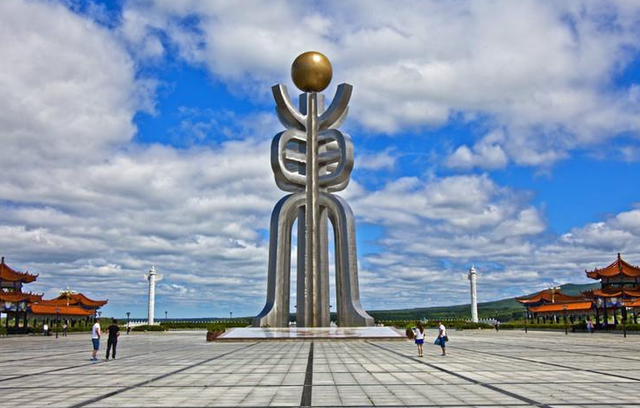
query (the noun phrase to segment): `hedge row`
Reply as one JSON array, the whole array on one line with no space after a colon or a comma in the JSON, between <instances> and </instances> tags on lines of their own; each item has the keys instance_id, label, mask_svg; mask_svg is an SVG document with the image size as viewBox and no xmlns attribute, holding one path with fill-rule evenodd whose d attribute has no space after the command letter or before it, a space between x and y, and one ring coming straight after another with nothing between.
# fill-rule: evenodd
<instances>
[{"instance_id":1,"label":"hedge row","mask_svg":"<svg viewBox=\"0 0 640 408\"><path fill-rule=\"evenodd\" d=\"M247 320L235 320L233 321L205 322L162 322L159 324L167 329L203 329L212 330L212 328L218 328L222 327L226 328L231 327L246 327L251 323Z\"/></svg>"},{"instance_id":2,"label":"hedge row","mask_svg":"<svg viewBox=\"0 0 640 408\"><path fill-rule=\"evenodd\" d=\"M139 325L141 326L136 326L132 328L132 331L138 332L153 331L165 331L168 329L164 327L159 325Z\"/></svg>"},{"instance_id":3,"label":"hedge row","mask_svg":"<svg viewBox=\"0 0 640 408\"><path fill-rule=\"evenodd\" d=\"M472 329L490 329L494 327L487 323L476 323L465 321L444 321L443 323L447 328L459 330ZM393 326L397 328L411 328L416 327L419 321L413 320L393 320L383 321L385 320L376 322L386 325L384 326ZM432 320L422 324L426 328L437 328L439 325L437 320Z\"/></svg>"}]
</instances>

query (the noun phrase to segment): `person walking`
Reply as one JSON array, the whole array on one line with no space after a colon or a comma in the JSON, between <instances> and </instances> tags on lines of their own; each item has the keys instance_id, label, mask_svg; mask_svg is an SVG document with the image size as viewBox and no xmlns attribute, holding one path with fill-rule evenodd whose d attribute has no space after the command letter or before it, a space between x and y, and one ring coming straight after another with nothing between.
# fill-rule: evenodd
<instances>
[{"instance_id":1,"label":"person walking","mask_svg":"<svg viewBox=\"0 0 640 408\"><path fill-rule=\"evenodd\" d=\"M443 322L439 321L438 332L438 336L434 342L434 344L439 345L441 345L440 346L442 350L442 356L446 356L446 341L448 341L448 338L446 334L446 327L441 323Z\"/></svg>"},{"instance_id":2,"label":"person walking","mask_svg":"<svg viewBox=\"0 0 640 408\"><path fill-rule=\"evenodd\" d=\"M590 319L591 318L587 317L586 322L586 326L588 333L592 334L593 332L593 324Z\"/></svg>"},{"instance_id":3,"label":"person walking","mask_svg":"<svg viewBox=\"0 0 640 408\"><path fill-rule=\"evenodd\" d=\"M68 323L65 319L65 321L62 328L63 328L63 337L66 337L67 336L68 324Z\"/></svg>"},{"instance_id":4,"label":"person walking","mask_svg":"<svg viewBox=\"0 0 640 408\"><path fill-rule=\"evenodd\" d=\"M417 325L417 328L413 328L415 343L417 345L418 351L418 355L419 357L423 357L423 347L425 335L425 330L423 325L419 322Z\"/></svg>"},{"instance_id":5,"label":"person walking","mask_svg":"<svg viewBox=\"0 0 640 408\"><path fill-rule=\"evenodd\" d=\"M101 334L101 329L99 321L99 318L96 318L94 324L92 328L92 337L93 351L91 361L98 361L97 354L99 349Z\"/></svg>"},{"instance_id":6,"label":"person walking","mask_svg":"<svg viewBox=\"0 0 640 408\"><path fill-rule=\"evenodd\" d=\"M113 319L111 325L107 329L108 333L108 337L106 355L106 360L109 360L109 354L112 349L112 359L115 360L116 358L116 350L119 334L119 327L116 319Z\"/></svg>"},{"instance_id":7,"label":"person walking","mask_svg":"<svg viewBox=\"0 0 640 408\"><path fill-rule=\"evenodd\" d=\"M49 328L47 323L44 323L43 327L42 331L43 329L43 334L44 336L48 336L49 334L48 335Z\"/></svg>"}]
</instances>

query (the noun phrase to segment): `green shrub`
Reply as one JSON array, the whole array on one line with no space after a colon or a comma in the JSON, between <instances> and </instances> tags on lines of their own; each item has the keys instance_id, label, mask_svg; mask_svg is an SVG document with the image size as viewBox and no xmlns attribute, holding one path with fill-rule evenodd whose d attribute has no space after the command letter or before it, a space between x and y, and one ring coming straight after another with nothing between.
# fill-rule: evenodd
<instances>
[{"instance_id":1,"label":"green shrub","mask_svg":"<svg viewBox=\"0 0 640 408\"><path fill-rule=\"evenodd\" d=\"M527 329L539 329L562 330L565 328L564 322L560 322L556 323L527 323ZM586 331L586 322L583 321L572 323L568 323L567 328L572 331ZM523 320L518 322L500 324L500 329L524 329L524 324ZM640 324L626 324L626 331L640 331ZM611 330L622 331L623 327L620 322L615 328L610 324L606 330L611 331ZM601 327L597 325L594 331L602 331Z\"/></svg>"},{"instance_id":2,"label":"green shrub","mask_svg":"<svg viewBox=\"0 0 640 408\"><path fill-rule=\"evenodd\" d=\"M167 329L159 325L139 325L141 326L136 326L132 328L132 331L140 332L149 331L166 331Z\"/></svg>"}]
</instances>

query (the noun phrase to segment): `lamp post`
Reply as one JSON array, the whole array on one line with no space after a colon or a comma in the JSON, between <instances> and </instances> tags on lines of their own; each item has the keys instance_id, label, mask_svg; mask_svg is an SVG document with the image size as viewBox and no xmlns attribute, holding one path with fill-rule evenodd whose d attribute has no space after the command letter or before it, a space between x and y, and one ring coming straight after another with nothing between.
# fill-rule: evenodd
<instances>
[{"instance_id":1,"label":"lamp post","mask_svg":"<svg viewBox=\"0 0 640 408\"><path fill-rule=\"evenodd\" d=\"M59 333L59 314L60 310L59 307L56 307L55 312L56 310L56 339L58 339Z\"/></svg>"},{"instance_id":2,"label":"lamp post","mask_svg":"<svg viewBox=\"0 0 640 408\"><path fill-rule=\"evenodd\" d=\"M230 310L229 314L230 312L230 321L232 318L232 313Z\"/></svg>"},{"instance_id":3,"label":"lamp post","mask_svg":"<svg viewBox=\"0 0 640 408\"><path fill-rule=\"evenodd\" d=\"M165 311L165 321L167 321L167 319L168 311Z\"/></svg>"},{"instance_id":4,"label":"lamp post","mask_svg":"<svg viewBox=\"0 0 640 408\"><path fill-rule=\"evenodd\" d=\"M565 335L568 335L567 317L567 306L565 305L563 306L564 316L564 321L565 331Z\"/></svg>"},{"instance_id":5,"label":"lamp post","mask_svg":"<svg viewBox=\"0 0 640 408\"><path fill-rule=\"evenodd\" d=\"M127 334L129 334L130 328L130 312L126 312L127 318Z\"/></svg>"},{"instance_id":6,"label":"lamp post","mask_svg":"<svg viewBox=\"0 0 640 408\"><path fill-rule=\"evenodd\" d=\"M528 333L527 324L527 320L528 316L527 315L527 311L525 311L524 314L524 327L525 333Z\"/></svg>"},{"instance_id":7,"label":"lamp post","mask_svg":"<svg viewBox=\"0 0 640 408\"><path fill-rule=\"evenodd\" d=\"M624 338L628 337L627 336L626 329L626 322L628 314L628 310L630 310L631 309L624 306L622 306L622 316L623 334Z\"/></svg>"}]
</instances>

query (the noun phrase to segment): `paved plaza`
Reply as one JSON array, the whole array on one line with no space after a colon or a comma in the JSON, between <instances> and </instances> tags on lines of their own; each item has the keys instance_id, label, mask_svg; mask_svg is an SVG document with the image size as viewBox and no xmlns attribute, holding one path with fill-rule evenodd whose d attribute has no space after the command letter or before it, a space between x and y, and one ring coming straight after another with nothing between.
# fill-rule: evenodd
<instances>
[{"instance_id":1,"label":"paved plaza","mask_svg":"<svg viewBox=\"0 0 640 408\"><path fill-rule=\"evenodd\" d=\"M418 358L413 344L407 341L260 341L205 343L205 332L180 332L121 335L117 361L90 362L90 336L74 334L66 338L22 337L0 338L0 407L95 407L324 406L520 407L640 407L640 336L571 334L542 332L451 331L447 357L439 356L439 347L428 345L424 358Z\"/></svg>"}]
</instances>

